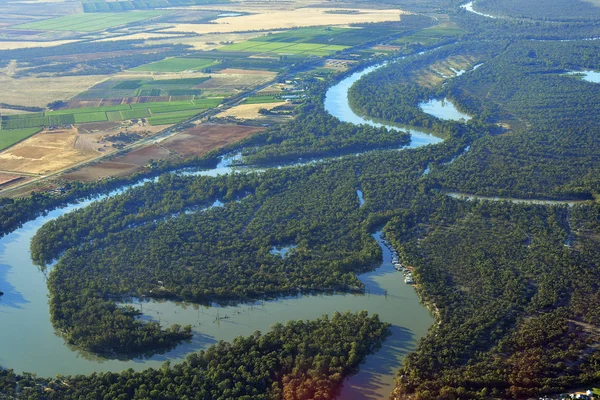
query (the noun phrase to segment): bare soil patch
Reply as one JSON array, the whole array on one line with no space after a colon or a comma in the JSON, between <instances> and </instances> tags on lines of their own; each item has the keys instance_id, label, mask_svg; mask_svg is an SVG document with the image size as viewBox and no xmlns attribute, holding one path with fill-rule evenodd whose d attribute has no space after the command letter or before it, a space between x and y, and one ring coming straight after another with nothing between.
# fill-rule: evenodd
<instances>
[{"instance_id":1,"label":"bare soil patch","mask_svg":"<svg viewBox=\"0 0 600 400\"><path fill-rule=\"evenodd\" d=\"M212 150L238 141L258 132L264 131L263 127L254 127L234 125L225 125L203 124L187 130L163 142L163 146L186 157L197 155L202 155Z\"/></svg>"},{"instance_id":2,"label":"bare soil patch","mask_svg":"<svg viewBox=\"0 0 600 400\"><path fill-rule=\"evenodd\" d=\"M43 131L13 146L0 154L0 170L5 170L36 174L45 174L54 172L65 168L77 163L97 157L99 153L93 150L76 148L75 144L77 140L78 135L75 129L64 129L66 130Z\"/></svg>"},{"instance_id":3,"label":"bare soil patch","mask_svg":"<svg viewBox=\"0 0 600 400\"><path fill-rule=\"evenodd\" d=\"M115 158L113 161L121 163L125 163L130 164L137 166L142 166L147 164L153 160L158 160L166 158L171 154L169 150L157 145L153 144L130 152L122 156Z\"/></svg>"},{"instance_id":4,"label":"bare soil patch","mask_svg":"<svg viewBox=\"0 0 600 400\"><path fill-rule=\"evenodd\" d=\"M134 150L122 156L117 157L112 160L103 162L96 165L82 168L78 170L62 176L62 178L67 180L88 182L113 176L126 176L142 170L151 160L157 161L171 157L171 152L167 149L154 144L138 149Z\"/></svg>"},{"instance_id":5,"label":"bare soil patch","mask_svg":"<svg viewBox=\"0 0 600 400\"><path fill-rule=\"evenodd\" d=\"M217 117L234 117L238 119L262 119L266 117L258 112L261 109L265 109L269 110L286 103L278 102L273 103L246 104L244 104L233 107L218 114Z\"/></svg>"},{"instance_id":6,"label":"bare soil patch","mask_svg":"<svg viewBox=\"0 0 600 400\"><path fill-rule=\"evenodd\" d=\"M55 41L41 42L31 41L8 41L0 42L0 50L11 50L24 48L45 47L53 47L65 44L72 43L76 42L78 40L57 40Z\"/></svg>"},{"instance_id":7,"label":"bare soil patch","mask_svg":"<svg viewBox=\"0 0 600 400\"><path fill-rule=\"evenodd\" d=\"M237 70L229 69L212 74L211 79L208 80L195 87L200 89L204 89L214 93L229 93L258 86L268 82L274 79L276 75L276 72L264 71L258 71L261 73L254 73L254 71L244 70Z\"/></svg>"},{"instance_id":8,"label":"bare soil patch","mask_svg":"<svg viewBox=\"0 0 600 400\"><path fill-rule=\"evenodd\" d=\"M0 75L0 102L17 105L43 107L49 103L56 100L67 100L76 95L88 89L101 81L105 80L107 76L97 75L56 77L38 78L30 77L17 79L6 76Z\"/></svg>"},{"instance_id":9,"label":"bare soil patch","mask_svg":"<svg viewBox=\"0 0 600 400\"><path fill-rule=\"evenodd\" d=\"M191 32L200 34L257 31L284 29L311 26L344 25L355 23L362 23L392 21L398 21L403 11L396 9L383 10L361 9L354 9L357 13L345 14L338 14L326 13L331 9L323 8L299 8L291 10L255 9L250 10L253 14L235 17L217 18L213 24L178 24L163 32Z\"/></svg>"},{"instance_id":10,"label":"bare soil patch","mask_svg":"<svg viewBox=\"0 0 600 400\"><path fill-rule=\"evenodd\" d=\"M17 175L12 175L8 174L0 173L0 187L2 187L6 186L10 183L14 183L24 177Z\"/></svg>"}]
</instances>

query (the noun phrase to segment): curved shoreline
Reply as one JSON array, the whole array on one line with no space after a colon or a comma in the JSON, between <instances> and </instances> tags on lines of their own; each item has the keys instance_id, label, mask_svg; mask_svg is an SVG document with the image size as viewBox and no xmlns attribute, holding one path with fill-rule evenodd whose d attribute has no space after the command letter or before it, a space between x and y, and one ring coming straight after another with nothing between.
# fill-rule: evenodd
<instances>
[{"instance_id":1,"label":"curved shoreline","mask_svg":"<svg viewBox=\"0 0 600 400\"><path fill-rule=\"evenodd\" d=\"M39 227L53 219L106 197L107 195L59 208L26 223L22 227L0 239L0 278L5 294L0 310L9 328L0 331L0 365L21 371L33 372L43 376L65 375L109 371L119 371L129 368L140 370L159 367L164 361L180 362L188 354L210 346L219 340L229 341L240 335L250 335L256 330L266 330L274 323L295 319L313 319L322 315L349 309L356 312L365 309L392 323L392 335L378 352L369 357L358 373L344 387L344 398L386 398L393 388L397 370L401 359L415 348L417 339L425 335L433 322L432 317L411 286L404 284L402 275L396 272L384 250L384 262L373 271L359 276L366 288L365 293L325 294L289 297L268 301L258 301L231 307L210 306L206 307L197 304L154 301L136 304L143 310L144 318L156 319L166 326L174 323L195 325L194 336L190 341L162 354L155 354L148 358L141 357L130 360L109 360L90 353L69 347L55 331L48 318L46 275L30 262L29 242ZM332 90L338 90L338 104L346 104L349 114L336 116L347 123L346 117L353 114L347 103L347 89L361 76L374 70L379 66L371 66L353 74L326 91L330 101ZM441 142L441 138L411 129L412 137L410 148ZM195 172L199 176L231 173L230 160L225 158L215 169ZM148 180L143 180L111 192L113 196ZM357 123L377 124L357 116ZM353 387L353 382L360 382L359 387ZM43 360L54 359L51 365ZM389 129L401 129L390 125Z\"/></svg>"}]
</instances>

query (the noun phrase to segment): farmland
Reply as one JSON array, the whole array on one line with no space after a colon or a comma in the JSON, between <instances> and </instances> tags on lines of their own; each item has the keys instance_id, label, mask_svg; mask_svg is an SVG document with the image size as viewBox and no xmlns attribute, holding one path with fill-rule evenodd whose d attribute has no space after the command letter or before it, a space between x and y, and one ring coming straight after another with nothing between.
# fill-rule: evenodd
<instances>
[{"instance_id":1,"label":"farmland","mask_svg":"<svg viewBox=\"0 0 600 400\"><path fill-rule=\"evenodd\" d=\"M111 79L98 84L86 91L76 96L77 100L102 99L118 99L142 97L157 97L180 96L187 96L192 97L200 95L202 91L196 87L211 78L207 76L196 77L198 76L189 77L160 79L150 79L140 76L135 76L135 79L130 77L124 80L120 79ZM126 103L135 101L125 100Z\"/></svg>"},{"instance_id":2,"label":"farmland","mask_svg":"<svg viewBox=\"0 0 600 400\"><path fill-rule=\"evenodd\" d=\"M334 14L328 13L329 9L321 8L310 8L306 7L289 10L276 10L254 9L248 8L253 14L234 17L217 18L214 24L177 24L172 28L166 29L165 32L188 32L200 34L241 32L286 29L310 26L330 26L389 21L399 21L404 12L398 9L377 10L367 9L353 9L357 12L350 14Z\"/></svg>"},{"instance_id":3,"label":"farmland","mask_svg":"<svg viewBox=\"0 0 600 400\"><path fill-rule=\"evenodd\" d=\"M88 182L111 176L123 176L128 175L140 170L152 160L156 161L169 158L170 154L169 150L163 148L156 145L152 145L134 150L125 155L117 157L109 161L105 161L98 164L82 168L76 171L67 174L62 177L69 181L79 181Z\"/></svg>"},{"instance_id":4,"label":"farmland","mask_svg":"<svg viewBox=\"0 0 600 400\"><path fill-rule=\"evenodd\" d=\"M29 77L16 79L9 77L0 75L0 102L25 106L32 106L43 107L53 101L71 98L101 81L106 77L97 75L71 76L45 78L43 77Z\"/></svg>"},{"instance_id":5,"label":"farmland","mask_svg":"<svg viewBox=\"0 0 600 400\"><path fill-rule=\"evenodd\" d=\"M214 124L203 124L186 130L179 134L166 140L163 145L170 150L187 157L197 155L201 155L211 150L233 143L258 132L264 131L263 127L252 127L226 124L222 125Z\"/></svg>"},{"instance_id":6,"label":"farmland","mask_svg":"<svg viewBox=\"0 0 600 400\"><path fill-rule=\"evenodd\" d=\"M222 98L211 98L185 101L161 102L117 105L113 106L67 109L38 113L1 116L0 122L1 129L21 129L48 126L57 126L107 121L116 121L150 117L156 114L160 115L148 120L154 125L176 123L204 110L216 106L221 102Z\"/></svg>"},{"instance_id":7,"label":"farmland","mask_svg":"<svg viewBox=\"0 0 600 400\"><path fill-rule=\"evenodd\" d=\"M271 103L282 102L285 101L280 98L280 97L273 95L264 95L260 96L254 96L246 98L244 101L245 104L254 104Z\"/></svg>"},{"instance_id":8,"label":"farmland","mask_svg":"<svg viewBox=\"0 0 600 400\"><path fill-rule=\"evenodd\" d=\"M39 174L43 174L53 172L82 161L88 160L98 156L98 152L91 149L80 149L75 146L78 136L75 129L61 129L63 130L44 131L25 139L0 153L0 170L17 171L24 173ZM0 134L5 131L0 130Z\"/></svg>"},{"instance_id":9,"label":"farmland","mask_svg":"<svg viewBox=\"0 0 600 400\"><path fill-rule=\"evenodd\" d=\"M238 51L258 53L292 54L323 56L327 56L335 52L343 50L347 48L347 46L335 45L330 45L314 43L298 43L276 42L263 42L259 39L255 39L242 43L229 45L219 49L223 51Z\"/></svg>"},{"instance_id":10,"label":"farmland","mask_svg":"<svg viewBox=\"0 0 600 400\"><path fill-rule=\"evenodd\" d=\"M358 34L364 33L362 29L341 28L329 27L317 27L315 28L306 28L294 29L286 32L275 34L270 34L239 43L230 44L219 49L220 51L233 52L269 53L282 54L290 54L324 56L346 49L354 42L353 37Z\"/></svg>"},{"instance_id":11,"label":"farmland","mask_svg":"<svg viewBox=\"0 0 600 400\"><path fill-rule=\"evenodd\" d=\"M164 72L179 72L191 70L192 71L200 71L217 64L216 60L212 60L189 58L181 58L175 57L155 62L132 69L135 71Z\"/></svg>"},{"instance_id":12,"label":"farmland","mask_svg":"<svg viewBox=\"0 0 600 400\"><path fill-rule=\"evenodd\" d=\"M18 25L12 28L27 30L69 31L88 32L93 32L115 27L129 24L157 17L163 15L164 11L141 11L137 12L111 13L76 14Z\"/></svg>"},{"instance_id":13,"label":"farmland","mask_svg":"<svg viewBox=\"0 0 600 400\"><path fill-rule=\"evenodd\" d=\"M0 150L3 150L40 131L40 128L23 128L25 129L5 130L0 130Z\"/></svg>"}]
</instances>

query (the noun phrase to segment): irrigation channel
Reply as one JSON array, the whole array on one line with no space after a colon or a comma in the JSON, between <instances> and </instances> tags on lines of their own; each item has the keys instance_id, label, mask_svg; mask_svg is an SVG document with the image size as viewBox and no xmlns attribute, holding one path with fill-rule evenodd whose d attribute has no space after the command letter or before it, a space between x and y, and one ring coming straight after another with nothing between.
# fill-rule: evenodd
<instances>
[{"instance_id":1,"label":"irrigation channel","mask_svg":"<svg viewBox=\"0 0 600 400\"><path fill-rule=\"evenodd\" d=\"M295 319L311 319L336 312L367 310L370 314L378 313L382 320L392 324L392 334L378 352L368 357L358 373L345 382L342 395L343 399L383 399L388 397L393 387L395 376L403 357L413 350L419 338L425 335L433 320L427 309L421 304L412 286L405 284L402 275L392 267L390 250L382 244L380 233L372 234L383 250L383 262L376 270L359 276L366 288L365 294L338 294L304 295L230 306L208 306L167 301L133 302L144 314L143 318L155 319L165 326L175 323L193 325L194 338L162 354L125 360L105 359L67 345L62 337L56 333L50 322L48 305L47 272L32 264L29 247L31 239L39 228L48 221L107 197L125 191L126 187L105 196L73 204L57 209L26 223L19 229L0 239L0 286L5 293L0 302L0 366L20 372L32 372L42 376L78 374L106 371L119 371L129 368L140 370L152 367L157 368L165 361L180 362L190 353L207 347L221 340L229 341L240 335L249 335L258 330L266 333L274 323ZM356 72L329 89L326 95L325 106L330 113L343 121L358 124L383 125L357 116L348 105L347 93L350 86L362 76L382 66L378 65ZM409 128L412 135L411 148L440 142L439 137ZM212 176L232 172L231 160L224 160L215 169L193 173ZM291 249L273 250L284 258ZM388 125L389 129L407 129Z\"/></svg>"}]
</instances>

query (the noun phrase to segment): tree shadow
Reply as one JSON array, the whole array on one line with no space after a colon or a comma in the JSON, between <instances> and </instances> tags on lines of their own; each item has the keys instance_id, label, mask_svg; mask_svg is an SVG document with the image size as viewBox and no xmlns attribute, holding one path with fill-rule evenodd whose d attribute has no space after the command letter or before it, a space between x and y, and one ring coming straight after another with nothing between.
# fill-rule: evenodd
<instances>
[{"instance_id":1,"label":"tree shadow","mask_svg":"<svg viewBox=\"0 0 600 400\"><path fill-rule=\"evenodd\" d=\"M360 365L360 369L358 373L346 379L342 388L340 398L346 400L378 400L388 398L393 388L393 381L388 380L390 375L394 376L402 364L398 361L414 349L414 336L412 332L404 327L396 326L390 327L391 335L384 341L383 345L376 353L369 355L364 363Z\"/></svg>"},{"instance_id":2,"label":"tree shadow","mask_svg":"<svg viewBox=\"0 0 600 400\"><path fill-rule=\"evenodd\" d=\"M7 276L12 266L4 264L0 264L0 291L4 292L4 296L0 296L0 306L4 306L17 309L23 309L23 305L29 303L29 301L25 299L21 293L17 291L15 287L8 282ZM3 312L0 307L0 314Z\"/></svg>"}]
</instances>

